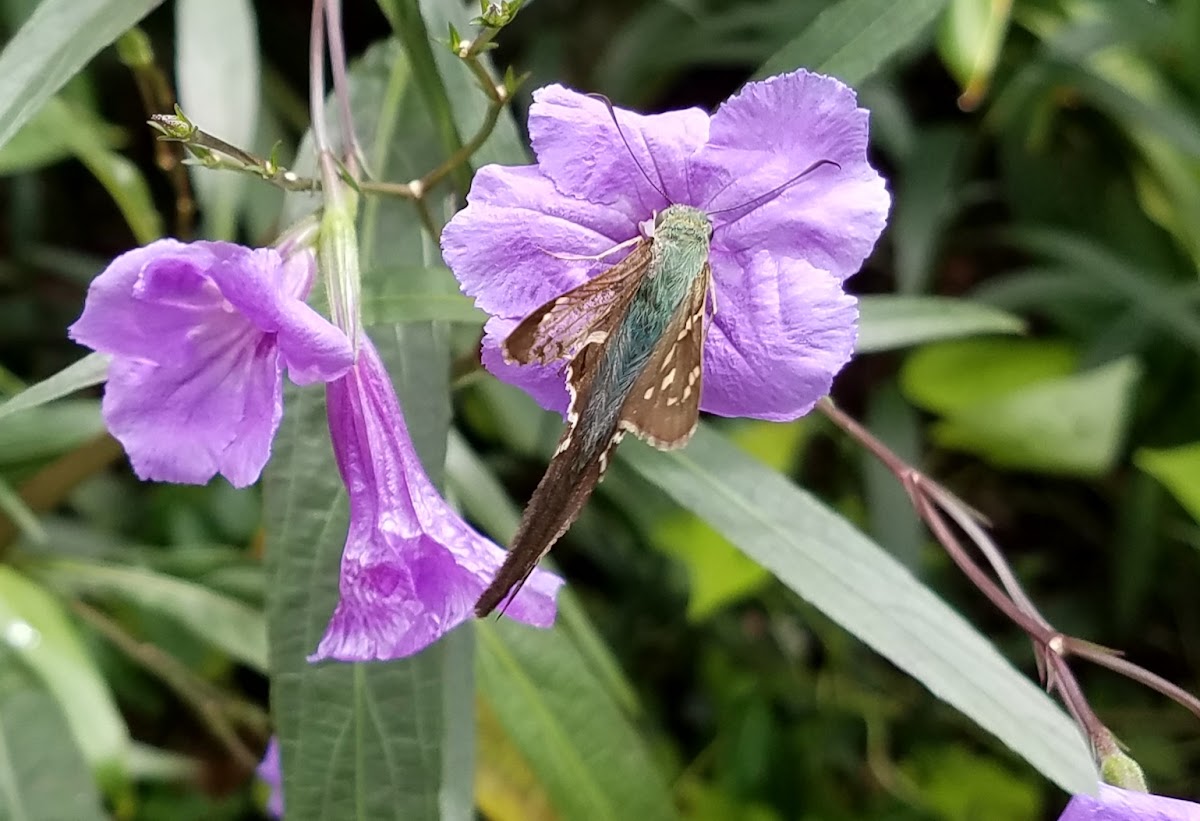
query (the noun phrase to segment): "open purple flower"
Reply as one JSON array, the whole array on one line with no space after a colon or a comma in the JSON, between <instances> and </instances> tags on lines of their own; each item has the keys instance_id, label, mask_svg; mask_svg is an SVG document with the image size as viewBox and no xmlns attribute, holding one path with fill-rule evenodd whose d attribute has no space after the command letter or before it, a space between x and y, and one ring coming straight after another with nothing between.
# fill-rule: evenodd
<instances>
[{"instance_id":1,"label":"open purple flower","mask_svg":"<svg viewBox=\"0 0 1200 821\"><path fill-rule=\"evenodd\" d=\"M271 737L263 759L256 769L256 775L271 789L266 809L276 818L282 818L284 811L284 804L282 784L282 776L279 744L277 738Z\"/></svg>"},{"instance_id":2,"label":"open purple flower","mask_svg":"<svg viewBox=\"0 0 1200 821\"><path fill-rule=\"evenodd\" d=\"M1200 805L1188 801L1127 790L1101 783L1098 796L1074 796L1060 817L1058 821L1200 821Z\"/></svg>"},{"instance_id":3,"label":"open purple flower","mask_svg":"<svg viewBox=\"0 0 1200 821\"><path fill-rule=\"evenodd\" d=\"M491 372L527 390L546 408L565 410L564 363L520 367L504 363L498 345L517 323L539 305L597 275L620 259L617 253L586 261L638 236L640 226L670 203L692 205L711 213L714 226L710 257L716 309L705 347L702 410L723 415L785 420L805 414L830 388L832 380L851 355L856 334L857 302L842 291L842 282L858 270L883 229L890 200L883 181L866 160L868 112L857 107L853 91L833 78L800 71L749 84L710 116L697 108L647 116L616 110L629 149L603 103L557 85L536 90L528 124L538 164L520 167L484 166L476 176L465 208L452 219L442 234L443 255L464 289L489 314L482 360ZM829 162L781 191L776 189L822 160ZM647 182L629 150L656 183Z\"/></svg>"},{"instance_id":4,"label":"open purple flower","mask_svg":"<svg viewBox=\"0 0 1200 821\"><path fill-rule=\"evenodd\" d=\"M370 340L363 336L356 366L327 387L328 416L335 456L350 499L350 525L341 565L340 601L312 660L370 661L392 659L415 653L473 615L474 602L504 559L503 550L467 525L432 486L409 439L406 424L388 375ZM513 618L537 626L551 626L555 616L555 597L562 580L538 569L505 612Z\"/></svg>"},{"instance_id":5,"label":"open purple flower","mask_svg":"<svg viewBox=\"0 0 1200 821\"><path fill-rule=\"evenodd\" d=\"M102 408L108 429L122 444L141 479L203 484L219 473L239 488L254 483L263 469L282 415L282 371L285 364L293 381L304 384L336 378L350 367L354 356L346 336L304 303L316 265L311 251L297 252L286 261L275 249L251 249L225 242L183 243L165 238L119 256L91 283L82 316L68 330L73 340L112 357Z\"/></svg>"}]
</instances>

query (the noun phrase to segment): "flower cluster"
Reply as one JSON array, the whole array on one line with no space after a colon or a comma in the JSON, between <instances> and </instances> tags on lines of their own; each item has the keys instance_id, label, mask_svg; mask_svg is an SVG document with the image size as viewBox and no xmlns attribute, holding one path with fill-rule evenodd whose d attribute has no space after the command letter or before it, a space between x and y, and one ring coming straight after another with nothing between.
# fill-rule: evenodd
<instances>
[{"instance_id":1,"label":"flower cluster","mask_svg":"<svg viewBox=\"0 0 1200 821\"><path fill-rule=\"evenodd\" d=\"M387 660L416 653L471 616L471 604L503 559L503 550L468 527L431 485L415 453L390 380L371 343L364 338L356 357L347 336L304 303L314 280L315 258L307 248L284 257L276 249L251 249L229 243L162 240L119 256L91 285L83 313L69 331L74 340L112 356L102 409L108 428L123 445L141 479L203 484L220 473L237 487L256 482L265 465L283 413L282 378L284 367L297 384L327 383L331 439L350 496L351 522L343 559L340 602L312 659ZM507 611L514 618L543 627L553 623L558 578L542 570Z\"/></svg>"}]
</instances>

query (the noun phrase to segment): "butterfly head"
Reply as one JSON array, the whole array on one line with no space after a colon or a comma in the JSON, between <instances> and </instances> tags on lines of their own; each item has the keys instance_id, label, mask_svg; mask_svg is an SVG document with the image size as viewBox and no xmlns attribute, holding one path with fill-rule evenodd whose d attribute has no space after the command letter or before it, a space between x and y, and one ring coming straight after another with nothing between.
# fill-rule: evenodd
<instances>
[{"instance_id":1,"label":"butterfly head","mask_svg":"<svg viewBox=\"0 0 1200 821\"><path fill-rule=\"evenodd\" d=\"M688 205L672 204L655 215L653 235L656 239L689 243L698 243L706 247L713 236L713 223L703 210Z\"/></svg>"}]
</instances>

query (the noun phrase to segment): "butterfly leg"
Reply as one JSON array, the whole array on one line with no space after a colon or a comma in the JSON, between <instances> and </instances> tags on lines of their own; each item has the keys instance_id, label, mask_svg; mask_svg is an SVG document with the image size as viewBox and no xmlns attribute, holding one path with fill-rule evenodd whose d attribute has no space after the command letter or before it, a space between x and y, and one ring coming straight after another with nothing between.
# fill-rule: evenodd
<instances>
[{"instance_id":1,"label":"butterfly leg","mask_svg":"<svg viewBox=\"0 0 1200 821\"><path fill-rule=\"evenodd\" d=\"M619 251L632 246L640 241L641 237L635 237L631 239L620 243L598 254L592 255L563 254L550 251L546 249L539 249L548 255L560 260L577 261L597 261L609 256Z\"/></svg>"}]
</instances>

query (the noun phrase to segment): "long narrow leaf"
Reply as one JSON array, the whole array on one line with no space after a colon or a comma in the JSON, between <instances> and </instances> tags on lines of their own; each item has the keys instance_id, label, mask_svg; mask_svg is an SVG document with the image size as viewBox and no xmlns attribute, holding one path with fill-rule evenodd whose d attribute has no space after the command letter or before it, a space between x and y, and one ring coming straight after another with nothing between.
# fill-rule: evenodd
<instances>
[{"instance_id":1,"label":"long narrow leaf","mask_svg":"<svg viewBox=\"0 0 1200 821\"><path fill-rule=\"evenodd\" d=\"M889 555L843 519L778 474L763 467L712 430L703 425L684 451L661 455L640 444L622 449L623 456L638 472L709 523L787 585L893 663L915 677L939 697L969 716L1069 792L1093 792L1098 779L1088 750L1074 724L1036 685L1018 671L981 635Z\"/></svg>"},{"instance_id":2,"label":"long narrow leaf","mask_svg":"<svg viewBox=\"0 0 1200 821\"><path fill-rule=\"evenodd\" d=\"M0 145L4 145L31 116L98 52L160 4L163 0L44 0L0 54Z\"/></svg>"},{"instance_id":3,"label":"long narrow leaf","mask_svg":"<svg viewBox=\"0 0 1200 821\"><path fill-rule=\"evenodd\" d=\"M910 46L928 30L945 5L946 0L842 0L824 11L799 35L766 61L755 74L758 79L803 66L834 76L853 86L860 84L892 57Z\"/></svg>"}]
</instances>

